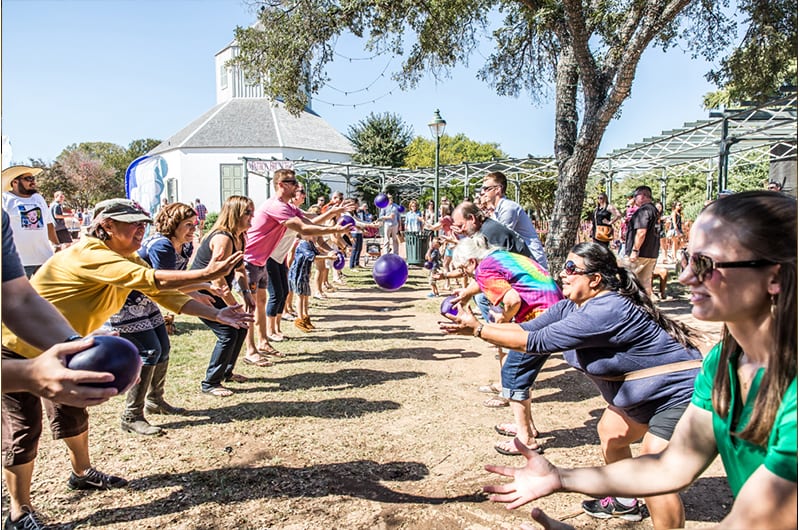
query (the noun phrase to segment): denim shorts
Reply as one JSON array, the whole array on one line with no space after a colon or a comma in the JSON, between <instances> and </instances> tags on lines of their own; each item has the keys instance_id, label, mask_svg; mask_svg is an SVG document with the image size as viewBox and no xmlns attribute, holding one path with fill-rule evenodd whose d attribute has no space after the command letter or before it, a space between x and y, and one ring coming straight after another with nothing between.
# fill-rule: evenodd
<instances>
[{"instance_id":1,"label":"denim shorts","mask_svg":"<svg viewBox=\"0 0 800 530\"><path fill-rule=\"evenodd\" d=\"M549 354L537 355L539 354L531 355L510 349L501 370L501 377L502 397L516 401L523 401L530 398L530 389L535 381L538 374L549 356Z\"/></svg>"},{"instance_id":2,"label":"denim shorts","mask_svg":"<svg viewBox=\"0 0 800 530\"><path fill-rule=\"evenodd\" d=\"M245 262L245 267L247 275L247 279L248 285L251 290L258 289L267 289L268 281L268 277L266 265L260 266Z\"/></svg>"}]
</instances>

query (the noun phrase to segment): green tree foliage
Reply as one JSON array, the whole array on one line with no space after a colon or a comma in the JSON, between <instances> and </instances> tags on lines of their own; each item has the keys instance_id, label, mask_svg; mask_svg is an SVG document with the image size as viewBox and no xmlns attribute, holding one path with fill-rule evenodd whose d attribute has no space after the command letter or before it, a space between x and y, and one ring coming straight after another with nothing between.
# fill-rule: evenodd
<instances>
[{"instance_id":1,"label":"green tree foliage","mask_svg":"<svg viewBox=\"0 0 800 530\"><path fill-rule=\"evenodd\" d=\"M741 0L739 8L748 16L748 26L741 43L721 64L720 68L708 73L707 78L723 89L705 95L704 102L706 108L714 108L721 105L728 107L747 102L761 103L777 96L781 88L787 84L796 88L798 43L797 21L798 5L797 0Z\"/></svg>"},{"instance_id":2,"label":"green tree foliage","mask_svg":"<svg viewBox=\"0 0 800 530\"><path fill-rule=\"evenodd\" d=\"M326 198L326 202L330 200L331 192L331 188L325 183L313 177L305 176L301 176L301 180L305 182L306 195L309 205L313 205L316 204L318 197L323 196Z\"/></svg>"},{"instance_id":3,"label":"green tree foliage","mask_svg":"<svg viewBox=\"0 0 800 530\"><path fill-rule=\"evenodd\" d=\"M507 158L506 154L502 151L498 143L482 143L469 139L463 132L452 136L445 134L440 139L440 165L456 165L468 162L483 162L495 159ZM418 136L413 139L408 147L404 165L409 168L434 167L436 140Z\"/></svg>"},{"instance_id":4,"label":"green tree foliage","mask_svg":"<svg viewBox=\"0 0 800 530\"><path fill-rule=\"evenodd\" d=\"M412 128L404 123L399 115L386 112L381 114L370 113L366 118L349 127L346 136L353 145L356 151L352 158L357 163L366 165L390 167L394 168L403 166L407 148L413 136Z\"/></svg>"},{"instance_id":5,"label":"green tree foliage","mask_svg":"<svg viewBox=\"0 0 800 530\"><path fill-rule=\"evenodd\" d=\"M337 37L346 32L367 39L367 50L403 57L402 67L393 76L403 89L413 88L423 76L445 77L455 65L466 63L489 31L496 47L478 74L501 95L516 95L525 90L536 102L553 93L555 101L555 157L558 163L559 179L546 247L553 268L560 267L576 237L588 176L606 128L630 94L638 63L645 49L653 43L671 47L681 38L690 51L713 59L736 37L730 15L725 11L728 1L704 0L624 0L601 2L585 0L429 0L425 2L376 2L369 0L262 1L258 25L234 31L241 52L231 63L240 66L249 79L263 82L266 95L282 98L291 112L299 113L306 106L308 94L316 94L327 80L326 65L334 59ZM739 8L755 10L769 0L738 0Z\"/></svg>"}]
</instances>

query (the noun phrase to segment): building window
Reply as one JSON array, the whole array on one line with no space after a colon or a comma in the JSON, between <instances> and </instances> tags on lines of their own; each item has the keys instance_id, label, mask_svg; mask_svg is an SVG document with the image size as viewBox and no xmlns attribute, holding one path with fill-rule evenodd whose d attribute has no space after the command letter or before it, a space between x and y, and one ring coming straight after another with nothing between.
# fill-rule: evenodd
<instances>
[{"instance_id":1,"label":"building window","mask_svg":"<svg viewBox=\"0 0 800 530\"><path fill-rule=\"evenodd\" d=\"M165 182L166 198L169 203L177 202L178 191L177 188L177 179L173 178L168 178Z\"/></svg>"},{"instance_id":2,"label":"building window","mask_svg":"<svg viewBox=\"0 0 800 530\"><path fill-rule=\"evenodd\" d=\"M225 65L223 63L220 67L220 72L219 76L220 80L220 88L224 90L228 88L228 71Z\"/></svg>"},{"instance_id":3,"label":"building window","mask_svg":"<svg viewBox=\"0 0 800 530\"><path fill-rule=\"evenodd\" d=\"M243 168L241 164L220 164L220 205L229 197L233 195L246 195L244 183Z\"/></svg>"}]
</instances>

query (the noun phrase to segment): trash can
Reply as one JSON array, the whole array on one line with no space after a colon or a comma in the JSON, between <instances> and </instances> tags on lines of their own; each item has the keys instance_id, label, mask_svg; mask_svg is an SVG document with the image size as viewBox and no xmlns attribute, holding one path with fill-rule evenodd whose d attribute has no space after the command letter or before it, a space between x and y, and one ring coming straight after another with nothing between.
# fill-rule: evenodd
<instances>
[{"instance_id":1,"label":"trash can","mask_svg":"<svg viewBox=\"0 0 800 530\"><path fill-rule=\"evenodd\" d=\"M421 266L424 264L426 255L428 250L428 234L425 232L405 232L406 256L407 264Z\"/></svg>"}]
</instances>

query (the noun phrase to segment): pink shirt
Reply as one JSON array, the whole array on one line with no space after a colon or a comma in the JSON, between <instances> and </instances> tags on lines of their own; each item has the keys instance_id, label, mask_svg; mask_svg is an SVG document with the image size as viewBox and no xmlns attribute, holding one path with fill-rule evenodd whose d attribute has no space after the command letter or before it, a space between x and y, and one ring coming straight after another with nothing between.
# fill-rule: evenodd
<instances>
[{"instance_id":1,"label":"pink shirt","mask_svg":"<svg viewBox=\"0 0 800 530\"><path fill-rule=\"evenodd\" d=\"M274 197L266 200L255 212L251 226L246 235L247 242L244 257L247 262L257 266L264 266L287 230L284 222L294 217L303 217L302 211L295 206L281 201Z\"/></svg>"}]
</instances>

